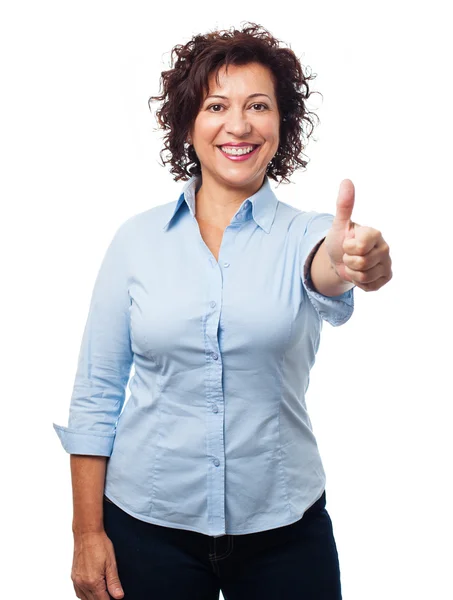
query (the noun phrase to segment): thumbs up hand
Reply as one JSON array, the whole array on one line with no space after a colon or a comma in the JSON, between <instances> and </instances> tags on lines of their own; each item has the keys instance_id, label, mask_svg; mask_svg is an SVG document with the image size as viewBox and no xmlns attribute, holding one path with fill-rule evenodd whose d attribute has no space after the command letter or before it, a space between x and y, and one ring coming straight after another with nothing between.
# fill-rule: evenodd
<instances>
[{"instance_id":1,"label":"thumbs up hand","mask_svg":"<svg viewBox=\"0 0 453 600\"><path fill-rule=\"evenodd\" d=\"M387 283L392 278L391 261L389 247L378 230L354 223L351 219L355 198L355 189L351 180L345 179L341 183L336 205L336 215L324 242L332 265L336 273L343 281L352 282L358 287L366 291L375 291Z\"/></svg>"}]
</instances>

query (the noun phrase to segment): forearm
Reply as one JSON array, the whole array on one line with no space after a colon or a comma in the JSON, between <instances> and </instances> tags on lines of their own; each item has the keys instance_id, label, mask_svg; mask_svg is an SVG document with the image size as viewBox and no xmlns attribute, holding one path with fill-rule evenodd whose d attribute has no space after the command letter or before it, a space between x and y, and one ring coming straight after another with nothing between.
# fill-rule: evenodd
<instances>
[{"instance_id":1,"label":"forearm","mask_svg":"<svg viewBox=\"0 0 453 600\"><path fill-rule=\"evenodd\" d=\"M328 254L326 248L324 240L318 249L312 261L310 273L313 285L318 292L326 296L337 296L349 290L355 286L352 282L344 281L337 275L332 265Z\"/></svg>"},{"instance_id":2,"label":"forearm","mask_svg":"<svg viewBox=\"0 0 453 600\"><path fill-rule=\"evenodd\" d=\"M107 456L79 455L71 454L70 458L73 498L73 533L76 535L91 532L100 532L104 530L103 521L103 499Z\"/></svg>"}]
</instances>

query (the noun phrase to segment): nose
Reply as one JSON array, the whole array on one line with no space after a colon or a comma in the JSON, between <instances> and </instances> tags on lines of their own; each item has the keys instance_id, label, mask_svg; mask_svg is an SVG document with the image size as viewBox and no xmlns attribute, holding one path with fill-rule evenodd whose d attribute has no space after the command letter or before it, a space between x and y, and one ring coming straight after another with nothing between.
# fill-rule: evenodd
<instances>
[{"instance_id":1,"label":"nose","mask_svg":"<svg viewBox=\"0 0 453 600\"><path fill-rule=\"evenodd\" d=\"M229 113L225 123L225 129L227 133L237 137L241 137L251 132L251 126L247 118L247 115L241 110L236 111L232 110Z\"/></svg>"}]
</instances>

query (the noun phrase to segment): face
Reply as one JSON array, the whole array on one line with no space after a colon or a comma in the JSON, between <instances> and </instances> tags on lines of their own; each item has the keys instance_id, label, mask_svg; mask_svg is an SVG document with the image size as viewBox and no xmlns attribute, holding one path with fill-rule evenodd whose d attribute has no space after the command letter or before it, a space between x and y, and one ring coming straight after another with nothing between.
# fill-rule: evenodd
<instances>
[{"instance_id":1,"label":"face","mask_svg":"<svg viewBox=\"0 0 453 600\"><path fill-rule=\"evenodd\" d=\"M203 181L214 180L224 187L252 189L259 189L263 181L267 166L277 151L279 144L280 119L271 71L257 62L239 66L230 65L227 74L224 65L219 72L219 84L216 83L214 73L209 77L209 91L203 101L190 134L191 142L200 161ZM219 146L245 144L244 149L248 150L247 146L254 146L252 154L239 157L226 155Z\"/></svg>"}]
</instances>

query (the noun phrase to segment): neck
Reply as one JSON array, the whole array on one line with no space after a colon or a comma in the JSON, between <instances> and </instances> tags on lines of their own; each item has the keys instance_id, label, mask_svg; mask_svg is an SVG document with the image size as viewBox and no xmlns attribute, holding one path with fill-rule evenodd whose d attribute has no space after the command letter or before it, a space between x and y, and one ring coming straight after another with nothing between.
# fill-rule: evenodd
<instances>
[{"instance_id":1,"label":"neck","mask_svg":"<svg viewBox=\"0 0 453 600\"><path fill-rule=\"evenodd\" d=\"M195 204L196 202L196 219L223 227L229 226L232 218L245 200L253 195L262 187L264 180L257 182L253 182L251 185L243 187L233 187L219 182L203 175L200 187L196 193Z\"/></svg>"}]
</instances>

